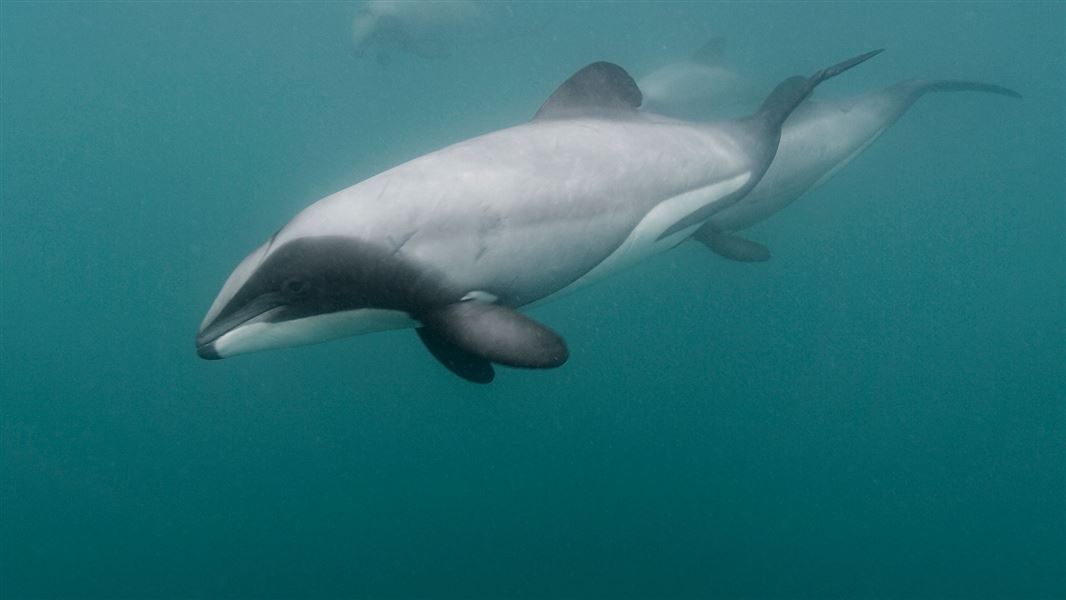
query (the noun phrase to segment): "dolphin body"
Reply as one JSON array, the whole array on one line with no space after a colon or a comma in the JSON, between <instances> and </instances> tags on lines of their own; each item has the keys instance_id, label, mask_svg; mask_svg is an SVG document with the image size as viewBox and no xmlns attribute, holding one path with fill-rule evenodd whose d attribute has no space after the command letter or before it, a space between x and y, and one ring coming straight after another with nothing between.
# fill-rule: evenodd
<instances>
[{"instance_id":1,"label":"dolphin body","mask_svg":"<svg viewBox=\"0 0 1066 600\"><path fill-rule=\"evenodd\" d=\"M732 234L764 220L786 207L801 196L826 182L867 148L920 98L931 92L982 92L1017 98L1021 95L1005 87L972 81L910 80L848 100L826 102L806 101L790 115L783 126L777 154L765 175L743 199L711 216L692 237L725 258L742 261L766 261L771 253L765 246Z\"/></svg>"},{"instance_id":2,"label":"dolphin body","mask_svg":"<svg viewBox=\"0 0 1066 600\"><path fill-rule=\"evenodd\" d=\"M724 59L725 41L721 38L713 38L686 59L666 64L646 74L637 81L644 96L643 109L662 115L691 120L725 118L745 113L758 104L765 92L760 91L758 86L729 66Z\"/></svg>"},{"instance_id":3,"label":"dolphin body","mask_svg":"<svg viewBox=\"0 0 1066 600\"><path fill-rule=\"evenodd\" d=\"M876 50L804 77L786 78L750 118L715 124L685 122L640 112L641 92L632 78L619 66L600 61L580 70L557 89L530 122L470 139L409 161L323 199L306 208L235 268L203 320L196 341L199 356L213 360L256 350L305 344L386 329L414 327L430 352L450 371L468 380L485 384L494 378L493 363L522 368L557 368L569 358L566 344L557 333L518 312L518 308L548 301L681 243L718 212L741 200L758 182L772 162L785 118L822 82L880 53Z\"/></svg>"}]
</instances>

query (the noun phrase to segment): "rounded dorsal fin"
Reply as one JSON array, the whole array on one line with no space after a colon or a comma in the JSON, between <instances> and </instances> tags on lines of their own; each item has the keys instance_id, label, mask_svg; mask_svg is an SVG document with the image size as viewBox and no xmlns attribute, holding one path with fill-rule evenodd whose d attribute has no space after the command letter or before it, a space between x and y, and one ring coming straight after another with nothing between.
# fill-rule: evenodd
<instances>
[{"instance_id":1,"label":"rounded dorsal fin","mask_svg":"<svg viewBox=\"0 0 1066 600\"><path fill-rule=\"evenodd\" d=\"M723 37L714 37L709 40L692 54L691 61L708 66L719 66L722 64L726 48L726 39Z\"/></svg>"},{"instance_id":2,"label":"rounded dorsal fin","mask_svg":"<svg viewBox=\"0 0 1066 600\"><path fill-rule=\"evenodd\" d=\"M621 67L612 63L601 61L591 64L581 69L560 85L536 113L533 120L568 117L602 113L604 111L636 111L643 101L642 93L633 78Z\"/></svg>"}]
</instances>

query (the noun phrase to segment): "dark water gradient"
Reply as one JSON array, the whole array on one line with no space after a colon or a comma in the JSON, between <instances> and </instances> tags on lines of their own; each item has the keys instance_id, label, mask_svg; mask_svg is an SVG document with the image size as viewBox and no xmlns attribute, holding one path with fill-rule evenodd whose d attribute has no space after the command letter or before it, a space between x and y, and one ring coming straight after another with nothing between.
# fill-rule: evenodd
<instances>
[{"instance_id":1,"label":"dark water gradient","mask_svg":"<svg viewBox=\"0 0 1066 600\"><path fill-rule=\"evenodd\" d=\"M461 50L442 62L398 56L387 67L348 56L346 3L4 3L0 7L0 250L0 597L908 597L1066 598L1066 50L1063 3L634 4L522 7L551 17L535 35ZM567 335L574 358L556 373L505 373L488 389L463 384L429 361L409 331L209 363L197 359L191 343L199 320L234 263L306 203L421 152L528 117L558 81L586 62L609 58L638 73L683 54L716 32L728 35L737 61L768 79L817 68L876 46L890 51L826 87L825 95L857 92L911 77L980 78L1020 89L1024 101L951 94L926 98L855 163L810 198L749 232L775 252L766 265L730 264L688 246L535 314Z\"/></svg>"}]
</instances>

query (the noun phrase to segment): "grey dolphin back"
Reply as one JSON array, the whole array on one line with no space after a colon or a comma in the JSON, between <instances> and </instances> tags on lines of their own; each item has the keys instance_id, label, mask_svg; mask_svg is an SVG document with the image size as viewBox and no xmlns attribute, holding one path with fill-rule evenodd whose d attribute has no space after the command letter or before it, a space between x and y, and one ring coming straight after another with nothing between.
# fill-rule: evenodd
<instances>
[{"instance_id":1,"label":"grey dolphin back","mask_svg":"<svg viewBox=\"0 0 1066 600\"><path fill-rule=\"evenodd\" d=\"M753 167L749 180L729 198L695 212L666 229L659 237L661 239L687 228L705 221L713 215L734 205L756 186L768 169L776 153L780 142L782 126L788 117L813 91L821 83L844 72L881 53L882 48L855 57L818 71L810 77L794 76L782 81L769 95L755 114L738 122L742 129L751 139L751 158Z\"/></svg>"}]
</instances>

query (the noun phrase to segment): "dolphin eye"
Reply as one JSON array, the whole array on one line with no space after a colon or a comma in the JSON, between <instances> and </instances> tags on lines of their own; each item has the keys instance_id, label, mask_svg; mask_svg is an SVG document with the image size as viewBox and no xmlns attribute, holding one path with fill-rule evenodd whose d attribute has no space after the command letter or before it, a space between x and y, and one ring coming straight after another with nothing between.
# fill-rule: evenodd
<instances>
[{"instance_id":1,"label":"dolphin eye","mask_svg":"<svg viewBox=\"0 0 1066 600\"><path fill-rule=\"evenodd\" d=\"M295 278L290 278L284 281L282 285L282 290L286 293L293 295L300 295L307 292L310 288L310 282L305 279L294 277Z\"/></svg>"}]
</instances>

